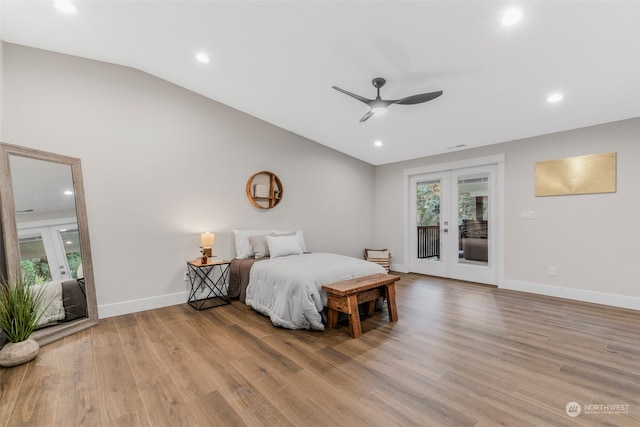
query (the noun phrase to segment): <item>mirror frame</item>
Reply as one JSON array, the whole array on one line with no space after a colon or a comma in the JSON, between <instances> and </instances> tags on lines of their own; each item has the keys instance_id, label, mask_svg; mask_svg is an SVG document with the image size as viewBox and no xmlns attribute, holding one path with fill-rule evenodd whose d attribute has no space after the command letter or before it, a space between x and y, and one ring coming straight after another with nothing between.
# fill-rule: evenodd
<instances>
[{"instance_id":1,"label":"mirror frame","mask_svg":"<svg viewBox=\"0 0 640 427\"><path fill-rule=\"evenodd\" d=\"M80 159L43 151L4 143L0 143L0 214L2 218L2 229L7 275L6 279L10 281L18 279L21 274L19 240L17 229L13 188L10 166L10 155L51 162L70 166L75 193L76 215L78 228L87 303L87 318L72 320L67 324L63 324L47 327L34 331L31 337L37 341L40 346L96 325L98 321L98 316L91 250Z\"/></svg>"}]
</instances>

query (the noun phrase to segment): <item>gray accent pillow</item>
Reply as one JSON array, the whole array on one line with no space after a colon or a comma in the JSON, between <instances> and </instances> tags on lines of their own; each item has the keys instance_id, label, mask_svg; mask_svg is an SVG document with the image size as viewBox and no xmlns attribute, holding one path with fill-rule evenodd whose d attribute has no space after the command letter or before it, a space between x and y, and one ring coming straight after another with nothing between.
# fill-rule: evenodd
<instances>
[{"instance_id":1,"label":"gray accent pillow","mask_svg":"<svg viewBox=\"0 0 640 427\"><path fill-rule=\"evenodd\" d=\"M265 235L257 235L255 236L250 236L249 241L253 250L255 259L257 259L270 256L269 250Z\"/></svg>"}]
</instances>

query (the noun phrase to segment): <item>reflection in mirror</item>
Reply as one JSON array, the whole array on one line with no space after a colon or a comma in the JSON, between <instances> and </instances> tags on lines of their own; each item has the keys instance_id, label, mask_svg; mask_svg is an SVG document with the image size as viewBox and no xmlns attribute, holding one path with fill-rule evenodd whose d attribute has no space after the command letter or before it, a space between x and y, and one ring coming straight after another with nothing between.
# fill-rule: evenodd
<instances>
[{"instance_id":1,"label":"reflection in mirror","mask_svg":"<svg viewBox=\"0 0 640 427\"><path fill-rule=\"evenodd\" d=\"M38 284L62 279L77 278L77 269L81 262L79 243L77 239L77 221L71 166L11 155L10 166L15 205L17 232L18 230L22 277Z\"/></svg>"},{"instance_id":2,"label":"reflection in mirror","mask_svg":"<svg viewBox=\"0 0 640 427\"><path fill-rule=\"evenodd\" d=\"M27 281L46 290L48 307L33 336L41 345L97 323L97 309L95 298L86 212L79 159L8 145L2 143L2 174L3 182L0 190L7 270L7 275L10 280L20 275Z\"/></svg>"}]
</instances>

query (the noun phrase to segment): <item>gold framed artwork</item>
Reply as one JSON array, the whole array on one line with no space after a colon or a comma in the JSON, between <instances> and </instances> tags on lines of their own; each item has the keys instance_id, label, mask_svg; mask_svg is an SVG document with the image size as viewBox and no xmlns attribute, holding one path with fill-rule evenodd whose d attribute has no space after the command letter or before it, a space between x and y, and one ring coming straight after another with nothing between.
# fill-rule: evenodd
<instances>
[{"instance_id":1,"label":"gold framed artwork","mask_svg":"<svg viewBox=\"0 0 640 427\"><path fill-rule=\"evenodd\" d=\"M616 152L587 155L567 158L556 160L543 161L535 163L535 196L549 196L606 193L616 192Z\"/></svg>"}]
</instances>

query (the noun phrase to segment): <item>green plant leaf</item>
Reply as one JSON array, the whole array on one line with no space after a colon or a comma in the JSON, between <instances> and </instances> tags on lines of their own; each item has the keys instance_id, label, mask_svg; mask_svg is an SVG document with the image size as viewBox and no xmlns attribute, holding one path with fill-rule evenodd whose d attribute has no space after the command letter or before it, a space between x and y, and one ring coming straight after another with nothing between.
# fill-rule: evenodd
<instances>
[{"instance_id":1,"label":"green plant leaf","mask_svg":"<svg viewBox=\"0 0 640 427\"><path fill-rule=\"evenodd\" d=\"M7 282L0 284L0 327L7 337L10 342L20 342L28 339L51 302L45 304L45 290L44 286L35 286L29 281L20 280L15 282Z\"/></svg>"}]
</instances>

